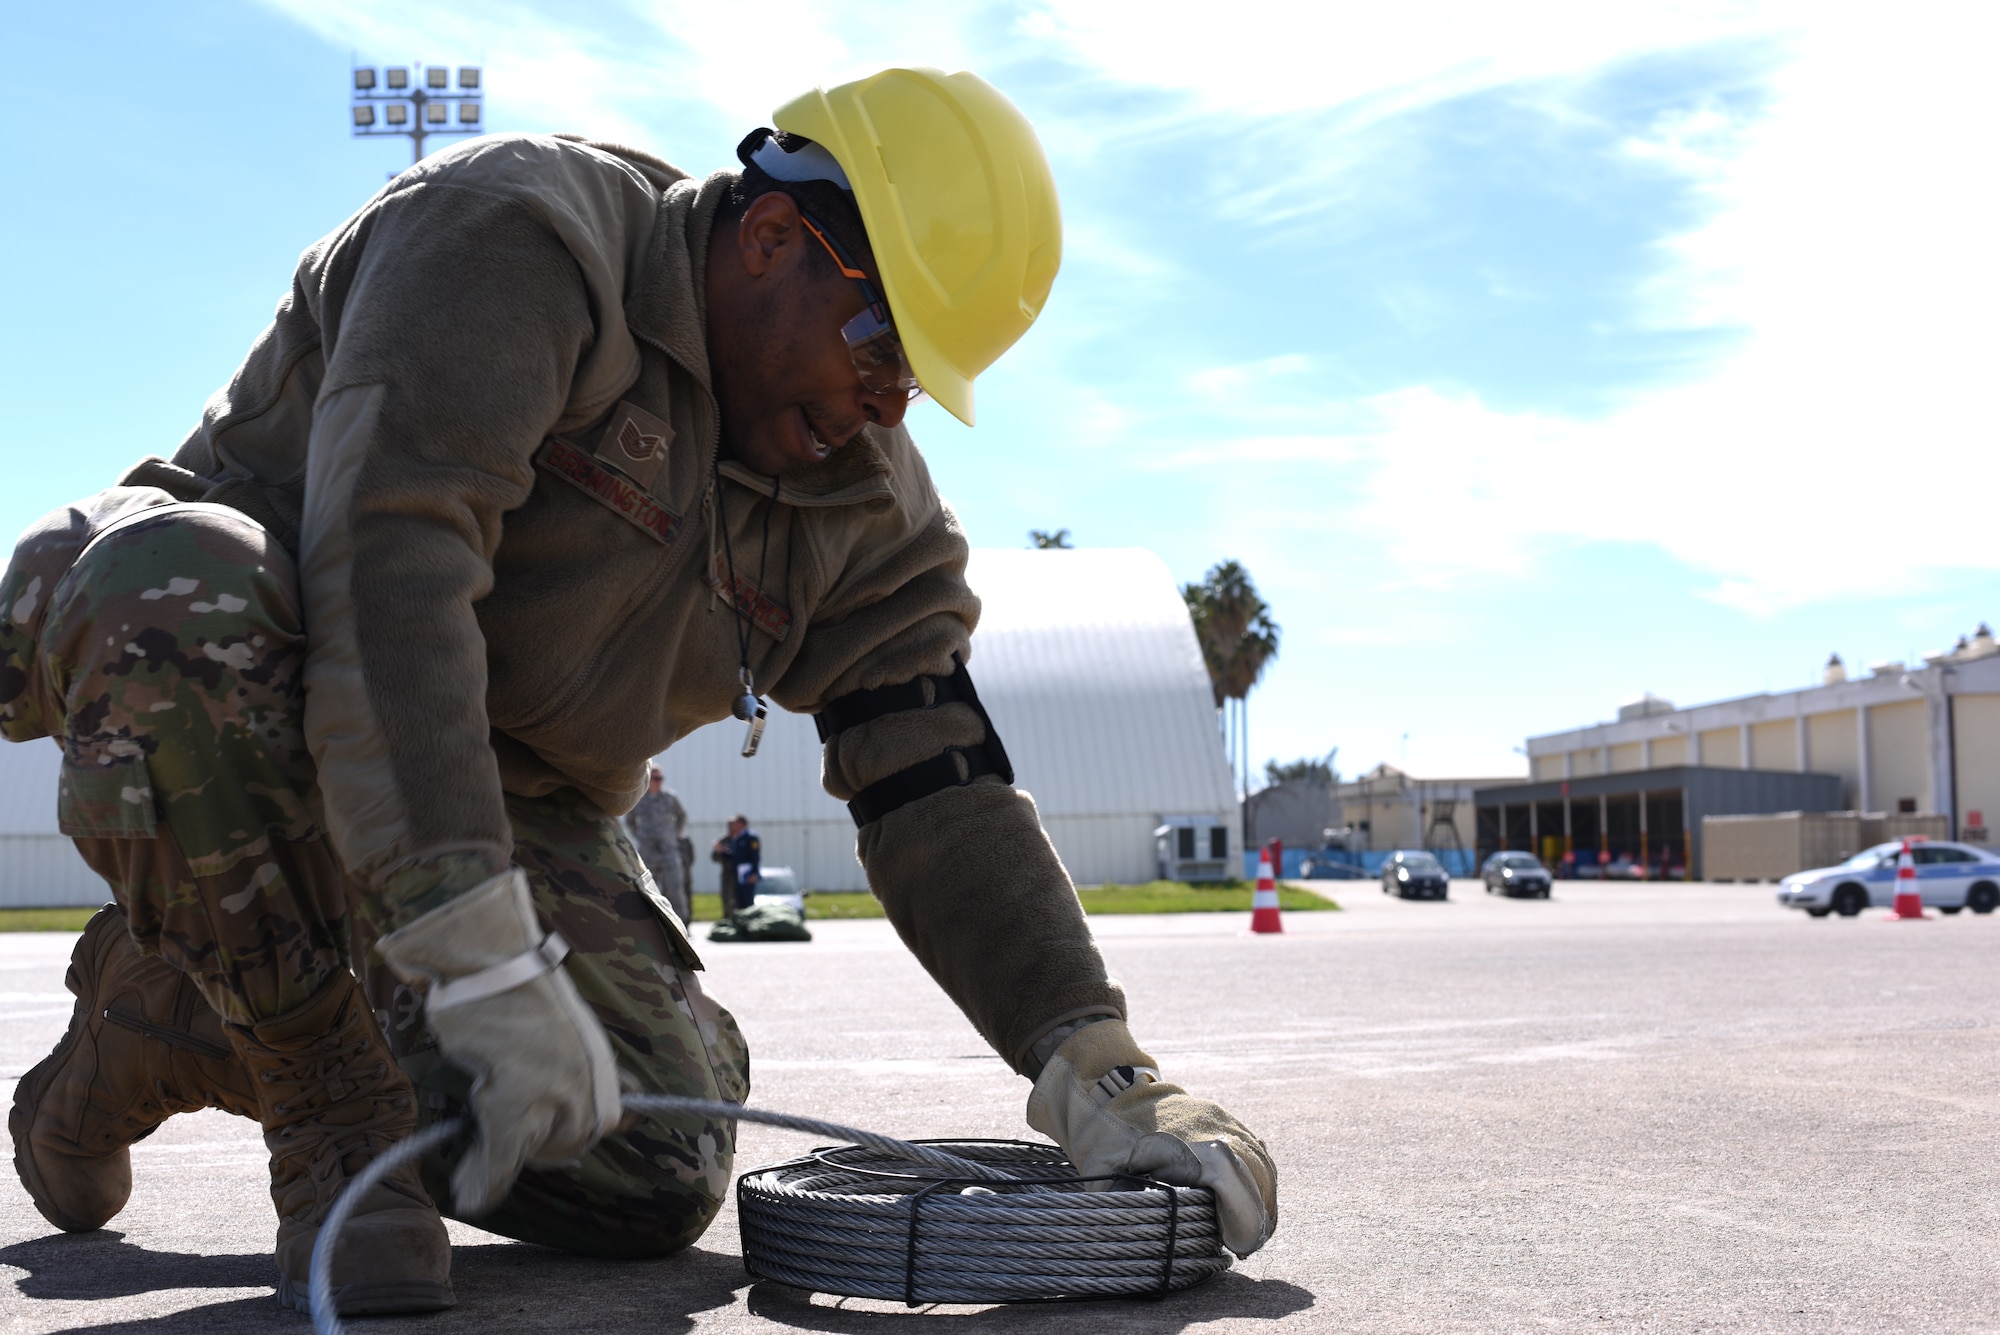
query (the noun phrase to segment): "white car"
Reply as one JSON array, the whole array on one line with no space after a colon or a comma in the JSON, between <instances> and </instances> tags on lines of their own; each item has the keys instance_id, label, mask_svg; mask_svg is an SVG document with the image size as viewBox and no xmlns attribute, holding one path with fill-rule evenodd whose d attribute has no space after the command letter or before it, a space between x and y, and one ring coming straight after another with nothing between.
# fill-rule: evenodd
<instances>
[{"instance_id":1,"label":"white car","mask_svg":"<svg viewBox=\"0 0 2000 1335\"><path fill-rule=\"evenodd\" d=\"M806 892L799 891L795 874L791 868L782 866L768 866L760 869L759 881L756 887L754 902L758 904L780 904L804 914Z\"/></svg>"},{"instance_id":2,"label":"white car","mask_svg":"<svg viewBox=\"0 0 2000 1335\"><path fill-rule=\"evenodd\" d=\"M1896 840L1860 852L1838 866L1800 872L1782 879L1777 897L1780 905L1802 909L1815 918L1835 913L1852 918L1871 906L1890 906L1895 896L1896 868L1903 841ZM1965 844L1925 839L1911 841L1912 858L1923 905L1952 915L1966 907L1979 914L1991 914L2000 904L2000 856L1990 850Z\"/></svg>"}]
</instances>

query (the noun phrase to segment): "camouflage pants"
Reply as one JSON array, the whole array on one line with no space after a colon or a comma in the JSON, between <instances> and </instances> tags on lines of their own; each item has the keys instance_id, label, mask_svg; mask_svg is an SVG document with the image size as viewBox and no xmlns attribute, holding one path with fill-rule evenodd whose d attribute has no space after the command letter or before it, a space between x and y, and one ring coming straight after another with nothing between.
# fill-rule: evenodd
<instances>
[{"instance_id":1,"label":"camouflage pants","mask_svg":"<svg viewBox=\"0 0 2000 1335\"><path fill-rule=\"evenodd\" d=\"M322 832L314 770L302 736L305 635L292 559L252 521L220 507L168 504L113 526L91 543L54 589L38 641L0 634L0 674L43 675L61 701L64 757L60 826L113 889L140 947L185 971L225 1020L244 1025L297 1008L350 960L395 1056L417 1085L427 1117L460 1110L467 1080L441 1060L412 994L379 961L365 914L349 915L351 885ZM567 790L542 798L509 798L516 862L526 871L539 913L573 948L563 967L603 1024L621 1068L642 1091L741 1101L748 1093L748 1052L732 1017L701 990L697 955L616 821ZM721 1205L733 1162L733 1124L653 1116L604 1139L576 1168L530 1171L482 1228L525 1240L604 1256L661 1256L698 1239ZM450 1201L442 1162L425 1173L436 1200Z\"/></svg>"}]
</instances>

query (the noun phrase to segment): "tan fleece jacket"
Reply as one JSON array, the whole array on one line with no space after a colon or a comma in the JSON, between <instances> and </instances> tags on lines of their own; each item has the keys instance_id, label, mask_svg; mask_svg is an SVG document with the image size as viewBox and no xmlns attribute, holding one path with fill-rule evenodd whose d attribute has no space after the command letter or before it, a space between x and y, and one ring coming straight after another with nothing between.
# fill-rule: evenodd
<instances>
[{"instance_id":1,"label":"tan fleece jacket","mask_svg":"<svg viewBox=\"0 0 2000 1335\"><path fill-rule=\"evenodd\" d=\"M425 160L304 254L274 320L171 462L142 462L124 481L234 506L262 522L299 555L309 634L307 734L318 763L330 833L347 867L375 889L476 874L505 867L512 846L502 796L575 788L614 815L638 800L650 758L695 728L727 716L738 686L737 604L753 622L750 661L759 687L786 708L812 713L842 693L950 671L979 614L964 577L967 543L906 431L871 429L826 462L771 481L725 459L715 484L720 419L709 387L701 284L710 225L730 176L699 183L648 155L541 136L488 136ZM1078 1013L1123 1013L1072 891L1026 797L989 780L935 795L871 826L860 848L873 885L906 941L997 1049L1018 1066L1039 1033ZM919 718L885 719L835 739L826 785L838 796L981 732L960 705ZM413 912L408 897L387 896L387 927ZM736 561L733 588L722 552L722 525ZM769 560L758 564L768 514Z\"/></svg>"}]
</instances>

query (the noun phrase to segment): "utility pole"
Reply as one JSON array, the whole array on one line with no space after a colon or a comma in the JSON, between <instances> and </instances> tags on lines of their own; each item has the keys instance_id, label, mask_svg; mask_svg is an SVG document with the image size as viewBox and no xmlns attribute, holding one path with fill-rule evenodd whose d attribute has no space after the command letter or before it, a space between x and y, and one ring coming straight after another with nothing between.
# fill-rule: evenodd
<instances>
[{"instance_id":1,"label":"utility pole","mask_svg":"<svg viewBox=\"0 0 2000 1335\"><path fill-rule=\"evenodd\" d=\"M438 135L476 134L481 132L481 68L463 65L457 68L457 92L451 90L452 67L417 65L413 67L391 66L378 71L374 66L354 66L352 73L352 137L404 136L411 139L413 147L412 165L422 160L426 138ZM457 108L455 125L452 110L454 103Z\"/></svg>"}]
</instances>

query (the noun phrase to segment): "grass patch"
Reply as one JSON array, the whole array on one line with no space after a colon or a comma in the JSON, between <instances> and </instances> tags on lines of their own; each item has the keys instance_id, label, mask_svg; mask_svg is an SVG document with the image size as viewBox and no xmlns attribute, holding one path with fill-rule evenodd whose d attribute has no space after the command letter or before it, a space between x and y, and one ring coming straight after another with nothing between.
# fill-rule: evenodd
<instances>
[{"instance_id":1,"label":"grass patch","mask_svg":"<svg viewBox=\"0 0 2000 1335\"><path fill-rule=\"evenodd\" d=\"M65 932L81 932L91 917L99 910L95 907L85 908L16 908L0 909L0 932L60 931Z\"/></svg>"},{"instance_id":2,"label":"grass patch","mask_svg":"<svg viewBox=\"0 0 2000 1335\"><path fill-rule=\"evenodd\" d=\"M1106 885L1079 889L1079 896L1087 914L1124 914L1202 912L1250 912L1254 886L1241 880L1198 884L1158 880L1138 885ZM1281 886L1278 891L1281 908L1288 911L1337 911L1338 904L1315 893Z\"/></svg>"},{"instance_id":3,"label":"grass patch","mask_svg":"<svg viewBox=\"0 0 2000 1335\"><path fill-rule=\"evenodd\" d=\"M816 892L807 898L807 919L847 919L882 918L886 916L881 902L868 892Z\"/></svg>"},{"instance_id":4,"label":"grass patch","mask_svg":"<svg viewBox=\"0 0 2000 1335\"><path fill-rule=\"evenodd\" d=\"M806 900L808 920L881 918L885 915L880 902L867 892L841 893L820 891L809 894ZM721 918L720 894L696 892L692 897L691 910L695 922L714 922Z\"/></svg>"},{"instance_id":5,"label":"grass patch","mask_svg":"<svg viewBox=\"0 0 2000 1335\"><path fill-rule=\"evenodd\" d=\"M1244 881L1198 884L1156 881L1140 885L1110 885L1080 888L1079 895L1087 914L1116 914L1198 912L1249 912L1253 887ZM54 931L81 932L96 908L0 909L0 932ZM881 903L868 893L815 892L806 899L808 920L880 918L885 915ZM1321 911L1337 909L1339 905L1312 892L1283 887L1279 889L1281 907L1288 911ZM691 909L696 922L713 922L720 918L720 895L695 893Z\"/></svg>"},{"instance_id":6,"label":"grass patch","mask_svg":"<svg viewBox=\"0 0 2000 1335\"><path fill-rule=\"evenodd\" d=\"M1109 885L1079 888L1079 897L1088 914L1129 914L1197 912L1250 912L1254 885L1241 880L1196 884L1155 880L1141 885ZM867 892L841 893L819 891L806 898L808 920L878 918L885 916L880 902ZM1337 911L1340 905L1313 892L1280 886L1280 907L1287 911ZM714 922L720 917L720 895L695 893L691 908L696 922Z\"/></svg>"}]
</instances>

